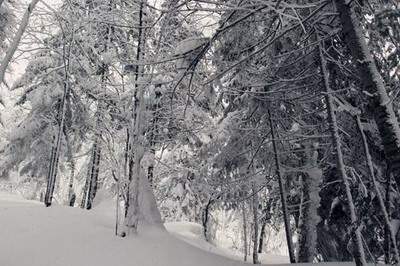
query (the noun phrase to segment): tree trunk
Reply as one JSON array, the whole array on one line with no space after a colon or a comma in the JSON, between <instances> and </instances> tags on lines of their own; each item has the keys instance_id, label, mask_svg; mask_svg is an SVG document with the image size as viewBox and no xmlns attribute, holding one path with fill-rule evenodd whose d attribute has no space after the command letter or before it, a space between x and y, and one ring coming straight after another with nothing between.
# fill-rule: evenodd
<instances>
[{"instance_id":1,"label":"tree trunk","mask_svg":"<svg viewBox=\"0 0 400 266\"><path fill-rule=\"evenodd\" d=\"M157 206L156 200L148 179L146 169L143 169L142 160L146 152L146 140L145 131L146 121L145 113L146 108L144 100L144 96L145 84L138 84L139 78L143 76L143 68L138 65L137 70L134 80L135 85L134 98L134 105L132 109L132 119L130 125L130 146L134 153L131 157L129 176L130 181L128 186L127 209L125 223L127 234L137 234L139 222L158 227L163 228L161 216ZM137 57L138 62L143 59L145 41L143 28L144 0L141 0L139 10L139 31Z\"/></svg>"},{"instance_id":2,"label":"tree trunk","mask_svg":"<svg viewBox=\"0 0 400 266\"><path fill-rule=\"evenodd\" d=\"M305 204L304 205L304 210L301 224L298 256L298 262L300 263L307 262L312 263L316 255L317 235L317 225L320 219L318 213L318 209L320 205L320 199L319 195L320 189L319 187L322 180L322 171L318 166L317 160L318 156L317 145L314 143L306 143L305 152L306 161L305 164L305 172L303 186L303 192Z\"/></svg>"},{"instance_id":3,"label":"tree trunk","mask_svg":"<svg viewBox=\"0 0 400 266\"><path fill-rule=\"evenodd\" d=\"M372 160L369 150L368 144L359 115L356 115L355 120L356 118L357 127L362 139L364 151L366 159L366 163L368 167L370 180L372 184L381 209L382 213L383 214L387 232L389 234L391 242L393 246L394 255L395 259L395 264L400 263L400 258L398 249L396 236L391 225L390 218L383 198L377 182L375 177Z\"/></svg>"},{"instance_id":4,"label":"tree trunk","mask_svg":"<svg viewBox=\"0 0 400 266\"><path fill-rule=\"evenodd\" d=\"M281 174L279 155L277 149L276 141L275 137L275 127L273 123L270 110L268 108L268 113L271 132L272 142L273 146L274 156L276 167L276 171L278 178L282 208L286 237L290 262L291 263L296 263L295 259L292 240L290 224L290 219L287 207L287 197L286 192L283 181L283 178Z\"/></svg>"},{"instance_id":5,"label":"tree trunk","mask_svg":"<svg viewBox=\"0 0 400 266\"><path fill-rule=\"evenodd\" d=\"M96 132L96 135L92 150L92 154L88 171L88 175L86 181L84 193L83 200L82 208L89 210L92 208L93 201L97 192L98 186L98 179L99 169L101 154L101 149L98 142L99 142L99 137Z\"/></svg>"},{"instance_id":6,"label":"tree trunk","mask_svg":"<svg viewBox=\"0 0 400 266\"><path fill-rule=\"evenodd\" d=\"M49 164L49 170L47 180L47 187L45 195L45 199L44 202L46 207L51 206L54 191L55 187L55 183L57 174L60 154L62 137L64 128L66 108L66 100L70 91L70 88L68 78L68 70L65 47L64 46L63 51L64 69L65 73L64 90L63 97L60 102L60 105L58 111L58 118L57 116L58 124L58 134L54 139L55 143L53 143L51 154L51 158Z\"/></svg>"},{"instance_id":7,"label":"tree trunk","mask_svg":"<svg viewBox=\"0 0 400 266\"><path fill-rule=\"evenodd\" d=\"M246 263L247 259L248 252L247 245L247 241L248 243L247 236L247 218L245 204L243 201L242 206L242 214L243 232L243 238L244 256L244 260Z\"/></svg>"},{"instance_id":8,"label":"tree trunk","mask_svg":"<svg viewBox=\"0 0 400 266\"><path fill-rule=\"evenodd\" d=\"M258 199L258 195L256 185L254 181L252 184L252 193L253 193L252 197L252 201L253 221L253 264L260 264L260 262L258 256L258 229L259 225L258 218L258 203L259 205Z\"/></svg>"},{"instance_id":9,"label":"tree trunk","mask_svg":"<svg viewBox=\"0 0 400 266\"><path fill-rule=\"evenodd\" d=\"M136 124L138 119L137 114L139 102L138 95L138 82L140 74L139 72L143 70L138 63L135 67L133 80L134 84L134 96L132 100L131 113L131 123L128 128L127 131L126 147L127 151L125 160L128 168L128 177L127 179L128 183L128 187L126 188L125 217L126 219L128 215L128 209L131 207L130 194L134 192L130 192L130 184L133 180L134 170L134 165L135 157L139 156L135 155L134 144L136 136L135 133ZM136 53L136 61L139 62L142 58L141 54L143 53L142 49L143 41L143 0L141 0L139 10L139 18L138 41Z\"/></svg>"},{"instance_id":10,"label":"tree trunk","mask_svg":"<svg viewBox=\"0 0 400 266\"><path fill-rule=\"evenodd\" d=\"M370 105L373 109L374 117L382 142L387 163L390 167L397 185L400 187L400 129L398 121L393 108L392 102L387 93L384 82L378 70L370 51L363 33L361 24L354 10L353 6L357 4L357 1L335 0L338 11L340 15L340 19L342 26L342 30L347 46L351 53L358 70L360 78L363 86L362 90L366 91L374 95Z\"/></svg>"},{"instance_id":11,"label":"tree trunk","mask_svg":"<svg viewBox=\"0 0 400 266\"><path fill-rule=\"evenodd\" d=\"M210 199L209 200L205 207L203 211L202 219L203 229L203 234L207 242L210 242L209 224L209 219L211 204L212 206L213 201L214 200Z\"/></svg>"},{"instance_id":12,"label":"tree trunk","mask_svg":"<svg viewBox=\"0 0 400 266\"><path fill-rule=\"evenodd\" d=\"M388 210L389 219L391 220L390 204L390 200L391 180L391 173L389 167L387 167L386 174L386 182L385 205L387 212ZM386 226L385 231L385 262L386 264L390 264L391 244L391 236L390 232Z\"/></svg>"},{"instance_id":13,"label":"tree trunk","mask_svg":"<svg viewBox=\"0 0 400 266\"><path fill-rule=\"evenodd\" d=\"M326 95L325 95L327 107L328 117L329 122L332 141L334 146L336 155L337 163L337 167L340 176L344 185L347 201L348 207L350 211L350 217L352 229L352 238L354 245L353 256L355 260L357 266L365 266L366 264L365 254L364 252L360 227L358 224L353 198L351 192L350 186L345 168L341 146L341 143L333 101L332 94L333 92L330 87L330 80L326 62L325 58L323 54L323 50L320 43L319 49L321 68Z\"/></svg>"},{"instance_id":14,"label":"tree trunk","mask_svg":"<svg viewBox=\"0 0 400 266\"><path fill-rule=\"evenodd\" d=\"M259 254L262 253L263 249L264 241L266 233L266 227L267 223L265 219L264 220L261 226L261 230L259 239L258 252Z\"/></svg>"},{"instance_id":15,"label":"tree trunk","mask_svg":"<svg viewBox=\"0 0 400 266\"><path fill-rule=\"evenodd\" d=\"M30 17L36 5L39 1L40 0L32 0L30 4L28 6L20 22L19 27L7 51L5 56L1 62L0 67L0 84L3 83L4 79L5 73L17 49L23 35L29 22Z\"/></svg>"}]
</instances>

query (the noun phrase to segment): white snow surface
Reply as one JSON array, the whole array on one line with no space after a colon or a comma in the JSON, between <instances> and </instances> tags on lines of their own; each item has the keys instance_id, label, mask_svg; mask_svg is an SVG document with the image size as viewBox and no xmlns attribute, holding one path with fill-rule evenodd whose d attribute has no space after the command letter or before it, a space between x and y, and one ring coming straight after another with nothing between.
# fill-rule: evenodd
<instances>
[{"instance_id":1,"label":"white snow surface","mask_svg":"<svg viewBox=\"0 0 400 266\"><path fill-rule=\"evenodd\" d=\"M57 205L47 208L37 201L28 201L19 196L11 195L0 192L0 266L7 266L165 266L230 266L249 265L239 261L241 257L233 255L230 251L218 248L203 240L200 225L186 222L165 224L170 233L158 228L142 227L138 235L123 238L114 236L114 223L112 203L101 204L91 211ZM271 263L285 262L286 258L281 256L271 256L266 254L261 256ZM337 265L337 263L328 263L332 265Z\"/></svg>"}]
</instances>

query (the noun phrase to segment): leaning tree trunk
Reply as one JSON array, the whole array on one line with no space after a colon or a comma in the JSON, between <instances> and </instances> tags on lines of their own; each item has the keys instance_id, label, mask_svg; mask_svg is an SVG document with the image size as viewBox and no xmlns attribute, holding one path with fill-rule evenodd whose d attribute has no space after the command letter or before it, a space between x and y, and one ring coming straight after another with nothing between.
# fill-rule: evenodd
<instances>
[{"instance_id":1,"label":"leaning tree trunk","mask_svg":"<svg viewBox=\"0 0 400 266\"><path fill-rule=\"evenodd\" d=\"M19 28L18 29L7 51L5 56L2 60L0 66L0 84L3 83L5 74L8 67L15 53L25 31L28 25L30 17L35 7L39 1L40 0L32 0L30 4L28 6L20 22Z\"/></svg>"},{"instance_id":2,"label":"leaning tree trunk","mask_svg":"<svg viewBox=\"0 0 400 266\"><path fill-rule=\"evenodd\" d=\"M319 194L320 190L319 186L322 180L322 171L318 166L317 157L318 159L318 153L316 143L306 143L305 152L306 161L305 166L305 172L303 186L303 192L305 204L304 205L304 210L300 227L300 233L298 257L298 262L301 263L308 262L312 263L316 255L317 233L317 225L320 219L318 215L318 209L320 205L320 199Z\"/></svg>"},{"instance_id":3,"label":"leaning tree trunk","mask_svg":"<svg viewBox=\"0 0 400 266\"><path fill-rule=\"evenodd\" d=\"M340 176L344 185L347 201L348 207L350 211L351 228L353 237L352 238L354 245L353 255L357 266L365 266L366 262L365 255L363 247L361 231L360 227L358 224L356 212L348 178L346 171L341 147L341 143L333 101L332 93L333 92L330 87L330 80L326 60L323 53L323 49L320 43L319 46L319 53L325 91L326 95L325 95L327 107L328 114L328 118L330 126L331 137L335 150L337 162L337 167Z\"/></svg>"},{"instance_id":4,"label":"leaning tree trunk","mask_svg":"<svg viewBox=\"0 0 400 266\"><path fill-rule=\"evenodd\" d=\"M296 263L294 252L292 238L291 233L290 220L287 205L287 199L286 190L284 186L280 163L279 156L276 143L275 134L275 127L272 119L270 110L268 108L268 113L271 133L273 148L275 164L276 164L276 171L278 178L281 202L284 221L285 231L290 263Z\"/></svg>"},{"instance_id":5,"label":"leaning tree trunk","mask_svg":"<svg viewBox=\"0 0 400 266\"><path fill-rule=\"evenodd\" d=\"M207 242L209 242L211 241L210 236L210 226L209 228L210 222L210 215L211 207L214 201L210 198L207 203L203 210L202 218L203 232L204 237Z\"/></svg>"},{"instance_id":6,"label":"leaning tree trunk","mask_svg":"<svg viewBox=\"0 0 400 266\"><path fill-rule=\"evenodd\" d=\"M363 128L359 115L356 115L356 121L357 127L362 139L364 151L369 172L369 176L372 184L382 212L383 214L387 232L389 235L393 248L395 260L395 264L400 263L400 258L398 249L397 245L397 241L395 233L391 225L390 219L385 203L384 199L378 185L377 181L375 177L372 160L368 145L367 139L365 134Z\"/></svg>"},{"instance_id":7,"label":"leaning tree trunk","mask_svg":"<svg viewBox=\"0 0 400 266\"><path fill-rule=\"evenodd\" d=\"M351 53L358 70L361 82L363 86L362 90L374 95L371 101L371 107L373 108L374 118L378 128L382 142L387 163L390 167L397 185L400 187L400 130L399 123L395 114L392 103L387 93L383 79L378 70L370 51L363 33L361 24L354 10L354 6L358 1L335 0L338 11L340 15L340 19L342 26L342 30L347 46Z\"/></svg>"}]
</instances>

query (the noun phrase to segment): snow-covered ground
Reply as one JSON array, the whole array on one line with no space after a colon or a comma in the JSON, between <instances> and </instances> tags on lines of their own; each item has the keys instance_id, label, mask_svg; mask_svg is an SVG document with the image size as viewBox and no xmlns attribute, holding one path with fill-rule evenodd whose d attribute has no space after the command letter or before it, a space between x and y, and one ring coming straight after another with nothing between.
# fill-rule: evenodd
<instances>
[{"instance_id":1,"label":"snow-covered ground","mask_svg":"<svg viewBox=\"0 0 400 266\"><path fill-rule=\"evenodd\" d=\"M113 211L110 204L105 204L91 211L60 206L54 206L48 209L38 202L25 200L21 197L0 193L0 266L7 266L158 266L237 266L246 264L240 261L240 257L234 255L228 250L218 248L204 241L201 236L201 228L198 224L184 223L172 223L165 225L169 232L151 228L142 228L139 235L125 238L114 237L114 221L112 217ZM281 263L287 261L285 257L268 255L262 257L270 263Z\"/></svg>"}]
</instances>

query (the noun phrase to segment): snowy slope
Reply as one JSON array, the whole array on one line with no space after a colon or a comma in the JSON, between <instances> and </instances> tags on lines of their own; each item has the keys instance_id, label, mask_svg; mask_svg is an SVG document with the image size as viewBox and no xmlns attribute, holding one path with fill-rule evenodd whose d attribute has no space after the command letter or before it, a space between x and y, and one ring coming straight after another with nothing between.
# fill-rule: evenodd
<instances>
[{"instance_id":1,"label":"snowy slope","mask_svg":"<svg viewBox=\"0 0 400 266\"><path fill-rule=\"evenodd\" d=\"M37 202L24 200L18 197L0 194L0 266L159 266L237 266L246 264L216 254L227 255L198 238L198 232L195 225L171 224L167 226L173 235L177 235L192 243L190 245L174 237L166 231L162 231L151 228L143 228L137 237L121 238L114 236L114 222L111 216L111 212L105 211L105 206L89 212L81 209L58 206L46 208ZM205 247L209 248L211 252L204 251ZM191 245L196 245L203 249L199 249Z\"/></svg>"},{"instance_id":2,"label":"snowy slope","mask_svg":"<svg viewBox=\"0 0 400 266\"><path fill-rule=\"evenodd\" d=\"M94 210L90 212L75 208L57 206L46 208L35 202L25 201L16 197L0 195L0 266L7 266L101 266L158 266L169 266L186 265L200 266L209 265L229 266L244 265L240 262L231 260L193 247L173 237L169 233L149 228L143 229L139 236L122 239L114 236L113 227L113 221L109 216Z\"/></svg>"}]
</instances>

